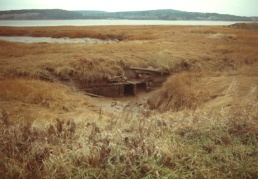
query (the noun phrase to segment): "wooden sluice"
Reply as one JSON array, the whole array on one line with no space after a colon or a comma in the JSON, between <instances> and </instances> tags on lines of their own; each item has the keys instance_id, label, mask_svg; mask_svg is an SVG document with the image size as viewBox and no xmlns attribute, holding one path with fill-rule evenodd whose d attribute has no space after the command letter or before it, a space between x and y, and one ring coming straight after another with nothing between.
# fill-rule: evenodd
<instances>
[{"instance_id":1,"label":"wooden sluice","mask_svg":"<svg viewBox=\"0 0 258 179\"><path fill-rule=\"evenodd\" d=\"M95 85L93 84L83 89L88 93L93 94L98 96L102 96L116 98L114 97L132 96L136 96L138 92L143 90L147 90L152 86L156 86L157 84L161 84L167 77L169 75L156 69L150 69L135 67L131 67L129 68L133 73L134 71L134 77L132 77L129 81L128 78L124 75L116 76L108 78L106 83L98 84Z\"/></svg>"},{"instance_id":2,"label":"wooden sluice","mask_svg":"<svg viewBox=\"0 0 258 179\"><path fill-rule=\"evenodd\" d=\"M108 97L123 97L124 95L124 84L114 84L110 85L100 86L87 88L84 90L88 93L91 93L96 95Z\"/></svg>"}]
</instances>

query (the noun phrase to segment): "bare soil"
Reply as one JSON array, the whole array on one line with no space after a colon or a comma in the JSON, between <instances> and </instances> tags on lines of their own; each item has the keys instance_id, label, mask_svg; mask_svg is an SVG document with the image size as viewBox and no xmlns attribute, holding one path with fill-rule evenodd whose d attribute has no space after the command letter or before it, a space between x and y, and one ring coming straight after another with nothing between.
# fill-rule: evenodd
<instances>
[{"instance_id":1,"label":"bare soil","mask_svg":"<svg viewBox=\"0 0 258 179\"><path fill-rule=\"evenodd\" d=\"M119 98L98 97L92 99L93 104L97 106L102 112L103 114L112 115L117 115L119 116L124 114L125 112L127 113L129 112L134 114L132 115L139 115L143 112L148 109L147 102L148 98L158 89L155 89L149 92L140 92L135 96L127 96Z\"/></svg>"}]
</instances>

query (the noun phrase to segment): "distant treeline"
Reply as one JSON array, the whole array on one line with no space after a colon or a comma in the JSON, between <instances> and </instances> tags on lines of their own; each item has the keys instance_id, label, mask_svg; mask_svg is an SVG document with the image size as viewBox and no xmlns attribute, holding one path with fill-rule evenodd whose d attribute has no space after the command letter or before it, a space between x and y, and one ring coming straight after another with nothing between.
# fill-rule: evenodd
<instances>
[{"instance_id":1,"label":"distant treeline","mask_svg":"<svg viewBox=\"0 0 258 179\"><path fill-rule=\"evenodd\" d=\"M83 15L77 12L71 11L62 10L58 9L50 9L40 10L34 9L36 10L18 10L4 11L0 11L0 19L3 20L43 20L62 19L83 19L84 17Z\"/></svg>"},{"instance_id":2,"label":"distant treeline","mask_svg":"<svg viewBox=\"0 0 258 179\"><path fill-rule=\"evenodd\" d=\"M257 21L258 17L246 17L230 15L226 14L208 13L189 12L174 10L169 9L167 10L159 10L139 11L117 12L94 11L75 11L84 15L85 18L90 19L123 19L142 20L205 20L226 21Z\"/></svg>"},{"instance_id":3,"label":"distant treeline","mask_svg":"<svg viewBox=\"0 0 258 179\"><path fill-rule=\"evenodd\" d=\"M0 19L5 20L40 20L63 19L119 19L142 20L203 20L226 21L258 21L258 17L247 17L230 15L226 14L208 13L189 12L173 10L159 10L139 11L117 12L93 11L82 10L80 11L71 11L56 9L48 9L44 10L18 10L4 11L0 11Z\"/></svg>"}]
</instances>

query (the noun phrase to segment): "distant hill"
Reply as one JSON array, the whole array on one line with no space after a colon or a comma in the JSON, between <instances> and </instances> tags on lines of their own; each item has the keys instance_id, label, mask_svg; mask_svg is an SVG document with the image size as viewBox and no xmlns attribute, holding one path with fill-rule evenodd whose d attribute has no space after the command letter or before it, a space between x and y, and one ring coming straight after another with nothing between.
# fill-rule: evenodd
<instances>
[{"instance_id":1,"label":"distant hill","mask_svg":"<svg viewBox=\"0 0 258 179\"><path fill-rule=\"evenodd\" d=\"M117 12L93 11L82 10L78 11L70 11L58 9L48 9L42 10L35 9L31 10L18 10L4 11L0 11L0 20L41 20L64 19L119 19L142 20L202 20L225 21L258 21L258 17L249 17L237 16L225 14L209 13L189 12L167 9L169 10L159 10L139 11Z\"/></svg>"},{"instance_id":2,"label":"distant hill","mask_svg":"<svg viewBox=\"0 0 258 179\"><path fill-rule=\"evenodd\" d=\"M87 19L118 19L147 20L204 20L225 21L257 21L258 17L246 17L230 15L227 14L209 13L189 12L174 10L169 9L165 10L160 10L138 11L118 12L114 12L92 11L76 11L82 14Z\"/></svg>"},{"instance_id":3,"label":"distant hill","mask_svg":"<svg viewBox=\"0 0 258 179\"><path fill-rule=\"evenodd\" d=\"M97 15L101 14L105 14L109 12L104 11L100 11L94 10L96 11L92 10L80 10L78 11L74 11L82 14L85 16L90 15L94 15L99 14Z\"/></svg>"},{"instance_id":4,"label":"distant hill","mask_svg":"<svg viewBox=\"0 0 258 179\"><path fill-rule=\"evenodd\" d=\"M82 19L85 17L80 13L72 11L68 11L59 9L50 9L40 10L34 9L32 10L18 10L4 11L0 11L0 19L3 20L45 20L64 19Z\"/></svg>"}]
</instances>

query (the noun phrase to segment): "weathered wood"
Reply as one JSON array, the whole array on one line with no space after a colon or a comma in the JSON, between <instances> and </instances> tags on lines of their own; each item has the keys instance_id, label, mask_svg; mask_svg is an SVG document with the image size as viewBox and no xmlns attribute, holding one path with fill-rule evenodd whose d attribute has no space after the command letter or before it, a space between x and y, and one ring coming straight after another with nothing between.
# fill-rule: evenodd
<instances>
[{"instance_id":1,"label":"weathered wood","mask_svg":"<svg viewBox=\"0 0 258 179\"><path fill-rule=\"evenodd\" d=\"M104 97L102 96L109 97L122 97L126 95L130 95L134 96L138 94L137 93L143 89L147 90L148 89L153 86L157 83L159 83L159 84L165 80L168 75L167 75L163 72L157 69L144 68L136 67L130 67L130 70L134 71L135 75L136 74L134 78L129 81L125 75L123 74L124 75L115 76L107 78L105 82L100 82L92 83L85 85L86 84L81 84L81 86L85 86L84 88L86 92L87 93L91 96L96 97Z\"/></svg>"},{"instance_id":2,"label":"weathered wood","mask_svg":"<svg viewBox=\"0 0 258 179\"><path fill-rule=\"evenodd\" d=\"M129 69L134 70L138 70L152 72L161 73L161 71L157 69L147 68L134 67L130 66L132 67L129 67Z\"/></svg>"},{"instance_id":3,"label":"weathered wood","mask_svg":"<svg viewBox=\"0 0 258 179\"><path fill-rule=\"evenodd\" d=\"M92 93L89 93L85 92L86 95L93 97L99 97L103 98L104 96L97 95Z\"/></svg>"},{"instance_id":4,"label":"weathered wood","mask_svg":"<svg viewBox=\"0 0 258 179\"><path fill-rule=\"evenodd\" d=\"M107 79L108 82L111 83L123 82L127 81L127 79L125 75L123 74L124 75L110 77L108 78Z\"/></svg>"}]
</instances>

